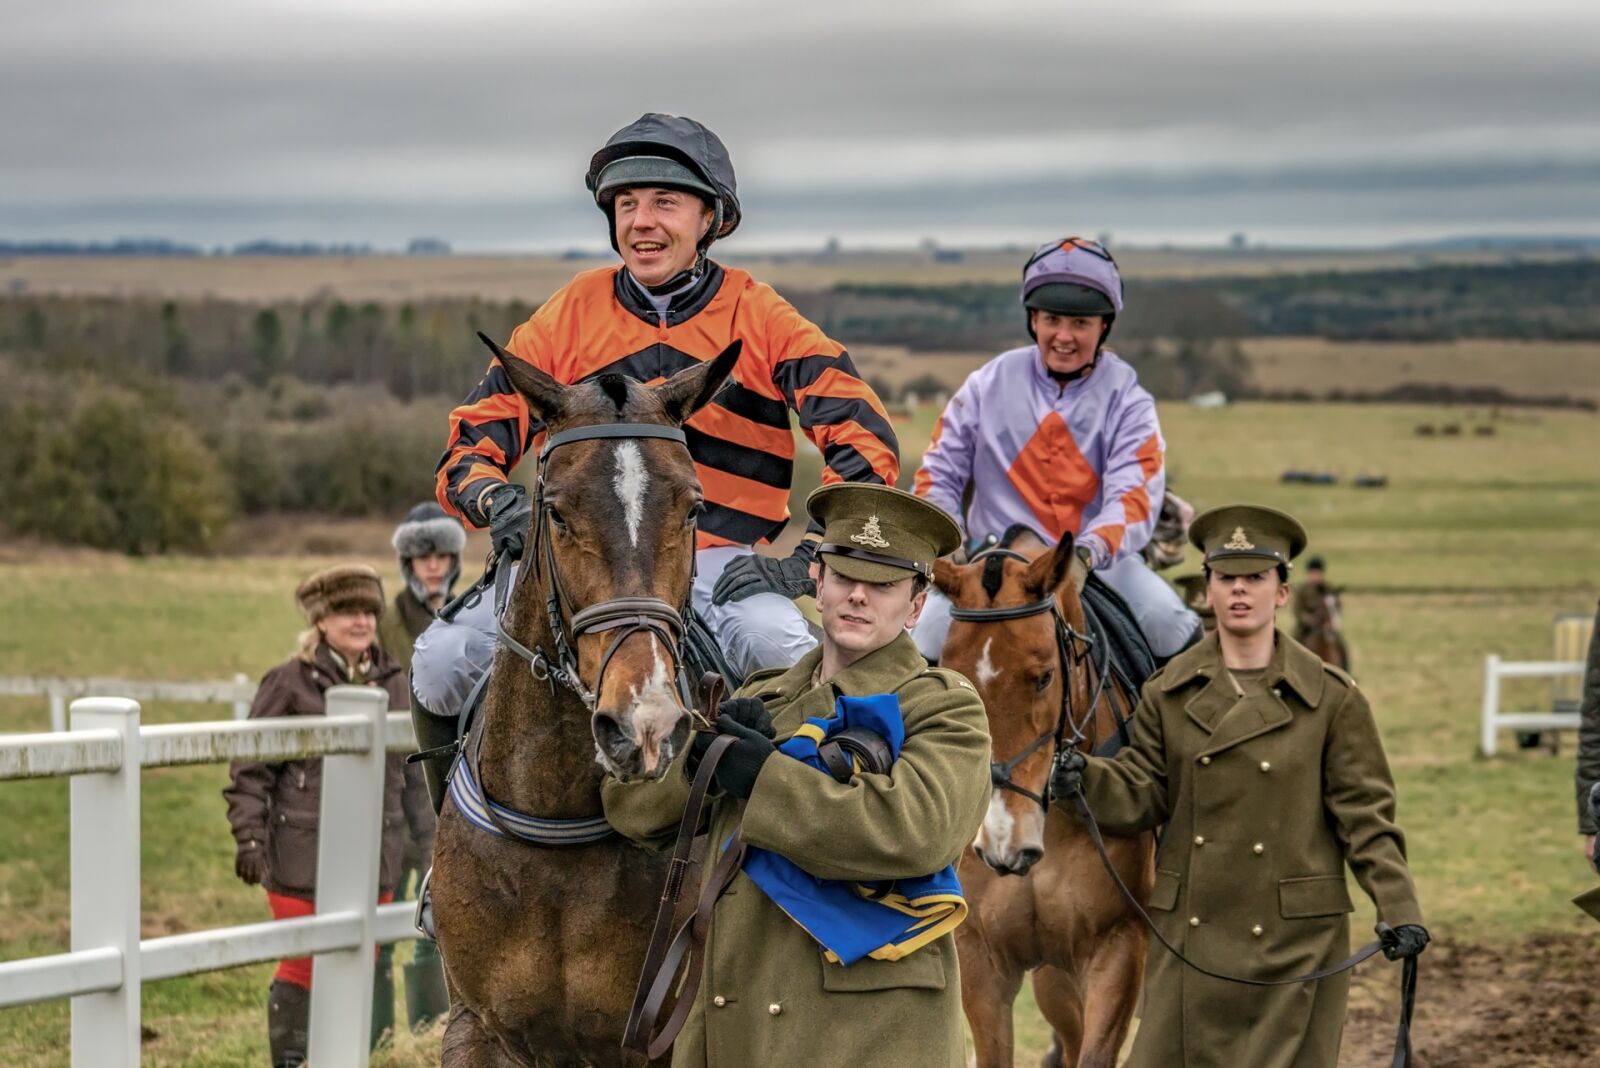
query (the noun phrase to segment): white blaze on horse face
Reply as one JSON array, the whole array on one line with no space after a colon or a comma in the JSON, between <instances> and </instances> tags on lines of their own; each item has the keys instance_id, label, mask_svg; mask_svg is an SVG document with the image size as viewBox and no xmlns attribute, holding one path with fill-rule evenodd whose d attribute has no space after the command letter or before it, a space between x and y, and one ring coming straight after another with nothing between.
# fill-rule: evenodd
<instances>
[{"instance_id":1,"label":"white blaze on horse face","mask_svg":"<svg viewBox=\"0 0 1600 1068\"><path fill-rule=\"evenodd\" d=\"M981 656L975 667L978 686L987 687L993 683L1001 674L1000 670L995 667L990 656L993 638L989 637L985 641Z\"/></svg>"},{"instance_id":2,"label":"white blaze on horse face","mask_svg":"<svg viewBox=\"0 0 1600 1068\"><path fill-rule=\"evenodd\" d=\"M649 479L640 448L636 442L622 441L616 447L617 472L613 484L624 510L625 521L632 546L637 548Z\"/></svg>"},{"instance_id":3,"label":"white blaze on horse face","mask_svg":"<svg viewBox=\"0 0 1600 1068\"><path fill-rule=\"evenodd\" d=\"M1005 791L997 788L993 791L986 815L978 837L978 843L987 857L996 860L1002 860L1009 857L1012 850L1011 842L1014 826L1014 820L1006 806Z\"/></svg>"},{"instance_id":4,"label":"white blaze on horse face","mask_svg":"<svg viewBox=\"0 0 1600 1068\"><path fill-rule=\"evenodd\" d=\"M633 688L630 716L634 735L638 740L642 772L652 773L662 761L661 745L673 733L684 713L678 703L659 643L652 635L651 639L654 658L651 674L642 687Z\"/></svg>"}]
</instances>

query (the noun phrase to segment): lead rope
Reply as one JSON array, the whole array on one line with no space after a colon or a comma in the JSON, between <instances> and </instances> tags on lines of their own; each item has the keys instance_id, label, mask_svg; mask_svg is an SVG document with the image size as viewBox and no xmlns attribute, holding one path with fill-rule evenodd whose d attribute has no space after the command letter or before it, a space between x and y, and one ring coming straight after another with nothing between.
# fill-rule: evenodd
<instances>
[{"instance_id":1,"label":"lead rope","mask_svg":"<svg viewBox=\"0 0 1600 1068\"><path fill-rule=\"evenodd\" d=\"M1295 985L1322 980L1351 969L1375 955L1393 938L1392 928L1382 921L1377 925L1378 939L1369 943L1336 965L1295 977L1265 980L1229 975L1208 969L1189 960L1167 939L1122 879L1110 858L1097 822L1089 808L1080 784L1070 795L1079 819L1089 834L1103 865L1124 898L1164 948L1181 963L1193 970L1210 978L1247 986L1268 987ZM1401 980L1401 1004L1392 1068L1408 1068L1412 1062L1410 1033L1417 983L1417 960L1415 956L1404 959Z\"/></svg>"}]
</instances>

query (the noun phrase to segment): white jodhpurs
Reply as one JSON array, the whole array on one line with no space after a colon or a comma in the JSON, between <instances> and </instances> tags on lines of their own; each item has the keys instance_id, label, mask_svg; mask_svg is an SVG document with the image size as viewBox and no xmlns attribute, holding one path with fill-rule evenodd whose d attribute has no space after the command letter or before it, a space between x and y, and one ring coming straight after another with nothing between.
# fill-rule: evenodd
<instances>
[{"instance_id":1,"label":"white jodhpurs","mask_svg":"<svg viewBox=\"0 0 1600 1068\"><path fill-rule=\"evenodd\" d=\"M1199 618L1184 605L1176 590L1147 567L1139 555L1131 554L1098 571L1099 576L1127 602L1156 659L1165 660L1180 651L1199 627ZM927 659L937 661L941 654L950 623L950 601L937 590L930 590L926 605L912 633L918 648Z\"/></svg>"},{"instance_id":2,"label":"white jodhpurs","mask_svg":"<svg viewBox=\"0 0 1600 1068\"><path fill-rule=\"evenodd\" d=\"M697 572L691 596L694 609L715 637L730 667L743 678L764 669L791 666L815 646L816 641L797 605L788 598L776 593L760 593L718 606L711 604L711 592L727 564L752 550L741 546L723 546L699 550L696 555Z\"/></svg>"},{"instance_id":3,"label":"white jodhpurs","mask_svg":"<svg viewBox=\"0 0 1600 1068\"><path fill-rule=\"evenodd\" d=\"M767 668L791 666L816 644L805 619L793 601L776 593L761 593L719 606L711 605L711 593L718 577L731 560L751 550L736 545L699 550L696 555L697 573L691 594L692 606L714 636L730 666L743 677ZM412 686L421 705L434 716L458 716L475 682L488 670L496 651L492 591L487 591L476 605L462 610L451 623L436 620L418 637L413 651Z\"/></svg>"}]
</instances>

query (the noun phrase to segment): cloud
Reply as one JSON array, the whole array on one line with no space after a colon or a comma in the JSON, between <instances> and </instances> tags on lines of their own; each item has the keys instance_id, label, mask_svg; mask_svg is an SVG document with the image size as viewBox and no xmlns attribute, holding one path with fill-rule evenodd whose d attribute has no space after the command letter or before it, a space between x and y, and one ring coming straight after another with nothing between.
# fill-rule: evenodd
<instances>
[{"instance_id":1,"label":"cloud","mask_svg":"<svg viewBox=\"0 0 1600 1068\"><path fill-rule=\"evenodd\" d=\"M195 219L220 236L249 222L319 228L339 203L389 233L416 207L445 223L507 211L577 233L592 220L580 184L587 158L611 131L647 109L699 116L728 142L746 198L792 214L817 201L881 203L883 194L918 190L902 202L931 206L919 229L931 231L976 188L1005 203L1038 206L1024 189L1147 186L1163 196L1202 196L1209 182L1267 182L1279 197L1306 196L1314 174L1392 186L1400 176L1506 189L1506 168L1524 168L1514 187L1538 201L1600 160L1600 8L1536 0L1510 11L1488 2L1350 0L1314 10L1253 1L1146 0L1137 15L1030 1L775 5L703 2L551 5L479 0L440 5L411 0L173 0L156 6L61 0L22 4L0 39L0 98L24 103L0 114L0 224L13 234L87 222Z\"/></svg>"}]
</instances>

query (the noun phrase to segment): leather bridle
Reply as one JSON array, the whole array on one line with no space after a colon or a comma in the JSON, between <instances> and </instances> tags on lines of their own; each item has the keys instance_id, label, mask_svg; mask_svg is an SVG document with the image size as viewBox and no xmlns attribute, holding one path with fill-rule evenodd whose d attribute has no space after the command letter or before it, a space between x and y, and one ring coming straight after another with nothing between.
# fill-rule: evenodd
<instances>
[{"instance_id":1,"label":"leather bridle","mask_svg":"<svg viewBox=\"0 0 1600 1068\"><path fill-rule=\"evenodd\" d=\"M1015 783L1012 774L1018 766L1047 742L1053 741L1050 765L1053 770L1064 749L1077 747L1090 740L1087 732L1104 692L1108 671L1109 648L1103 643L1097 643L1092 635L1081 633L1065 620L1053 592L1040 600L1021 605L995 608L964 608L951 605L951 619L969 622L997 622L1027 618L1048 613L1052 616L1060 667L1063 674L1061 706L1056 724L1007 761L991 761L991 782L996 789L1008 790L1033 800L1048 814L1050 803L1048 787L1040 794ZM1097 644L1102 648L1101 661L1087 660L1096 675L1095 686L1081 721L1074 717L1072 703L1073 672L1094 650ZM1007 548L992 548L972 556L970 564L993 556L1030 563L1029 557Z\"/></svg>"},{"instance_id":2,"label":"leather bridle","mask_svg":"<svg viewBox=\"0 0 1600 1068\"><path fill-rule=\"evenodd\" d=\"M551 453L560 447L582 441L656 439L674 441L687 448L686 436L681 428L656 424L618 423L575 428L550 434L541 450L535 492L533 567L544 572L547 589L545 608L554 654L548 653L542 644L530 649L508 633L500 617L508 568L499 568L496 575L496 624L501 642L529 663L534 678L549 682L553 693L558 683L577 696L591 712L595 711L607 667L626 639L641 631L649 633L667 649L675 678L683 665L680 648L687 626L685 618L690 603L687 589L683 603L676 607L658 598L634 596L614 598L573 611L564 593L554 551L553 536L546 531L552 511L544 495L546 463ZM584 633L615 633L601 658L592 689L580 676L575 644ZM690 559L690 590L695 569L695 541L693 528L688 539Z\"/></svg>"}]
</instances>

